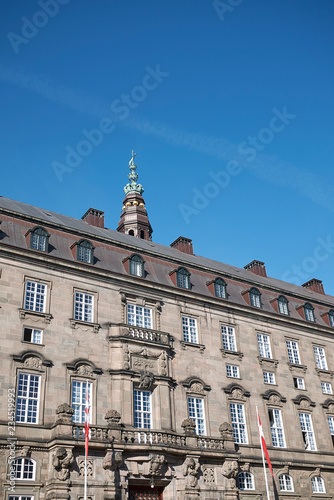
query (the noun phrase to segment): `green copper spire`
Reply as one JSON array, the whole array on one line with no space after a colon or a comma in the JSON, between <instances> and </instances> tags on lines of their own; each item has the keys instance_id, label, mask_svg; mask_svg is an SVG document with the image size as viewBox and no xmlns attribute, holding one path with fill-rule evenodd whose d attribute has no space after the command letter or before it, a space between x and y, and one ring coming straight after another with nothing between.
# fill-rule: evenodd
<instances>
[{"instance_id":1,"label":"green copper spire","mask_svg":"<svg viewBox=\"0 0 334 500\"><path fill-rule=\"evenodd\" d=\"M144 191L144 189L141 184L137 184L138 176L136 172L137 166L134 162L134 158L137 154L132 151L132 156L130 161L129 164L130 173L128 175L130 182L124 187L124 191L126 195L130 193L131 192L135 192L141 195Z\"/></svg>"}]
</instances>

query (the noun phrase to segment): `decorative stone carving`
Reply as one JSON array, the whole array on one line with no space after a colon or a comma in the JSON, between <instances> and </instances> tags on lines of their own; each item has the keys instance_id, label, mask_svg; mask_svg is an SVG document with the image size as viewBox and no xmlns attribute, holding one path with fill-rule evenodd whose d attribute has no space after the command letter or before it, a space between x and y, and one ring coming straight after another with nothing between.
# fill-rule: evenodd
<instances>
[{"instance_id":1,"label":"decorative stone carving","mask_svg":"<svg viewBox=\"0 0 334 500\"><path fill-rule=\"evenodd\" d=\"M219 430L222 436L224 432L232 432L233 434L233 429L232 425L228 422L224 422L219 426Z\"/></svg>"},{"instance_id":2,"label":"decorative stone carving","mask_svg":"<svg viewBox=\"0 0 334 500\"><path fill-rule=\"evenodd\" d=\"M166 376L168 375L167 364L167 356L165 352L166 351L162 351L160 357L160 373L162 376Z\"/></svg>"},{"instance_id":3,"label":"decorative stone carving","mask_svg":"<svg viewBox=\"0 0 334 500\"><path fill-rule=\"evenodd\" d=\"M203 468L203 473L204 483L207 484L214 484L215 482L215 475L214 468L205 468L204 470Z\"/></svg>"},{"instance_id":4,"label":"decorative stone carving","mask_svg":"<svg viewBox=\"0 0 334 500\"><path fill-rule=\"evenodd\" d=\"M82 365L79 365L76 371L76 374L80 376L87 376L92 377L93 375L93 370L90 365L84 364L80 364Z\"/></svg>"},{"instance_id":5,"label":"decorative stone carving","mask_svg":"<svg viewBox=\"0 0 334 500\"><path fill-rule=\"evenodd\" d=\"M31 453L31 451L30 446L24 446L16 452L16 456L19 457L29 457Z\"/></svg>"},{"instance_id":6,"label":"decorative stone carving","mask_svg":"<svg viewBox=\"0 0 334 500\"><path fill-rule=\"evenodd\" d=\"M184 430L185 434L190 435L195 433L196 424L195 423L192 419L186 419L182 422L181 426Z\"/></svg>"},{"instance_id":7,"label":"decorative stone carving","mask_svg":"<svg viewBox=\"0 0 334 500\"><path fill-rule=\"evenodd\" d=\"M84 457L81 457L77 459L77 460L79 471L79 475L81 476L85 476L85 461ZM91 458L87 458L87 477L93 478L93 461Z\"/></svg>"},{"instance_id":8,"label":"decorative stone carving","mask_svg":"<svg viewBox=\"0 0 334 500\"><path fill-rule=\"evenodd\" d=\"M130 367L130 355L129 351L128 344L123 344L123 365L124 369L128 370Z\"/></svg>"},{"instance_id":9,"label":"decorative stone carving","mask_svg":"<svg viewBox=\"0 0 334 500\"><path fill-rule=\"evenodd\" d=\"M119 470L123 462L123 460L122 451L114 451L110 452L111 451L107 452L103 460L102 468L103 467L107 472L108 470L111 480L114 481L115 479L115 472Z\"/></svg>"},{"instance_id":10,"label":"decorative stone carving","mask_svg":"<svg viewBox=\"0 0 334 500\"><path fill-rule=\"evenodd\" d=\"M300 408L307 409L309 409L310 408L310 404L308 400L306 399L302 399L300 402Z\"/></svg>"},{"instance_id":11,"label":"decorative stone carving","mask_svg":"<svg viewBox=\"0 0 334 500\"><path fill-rule=\"evenodd\" d=\"M182 472L183 474L186 478L186 488L197 489L198 487L198 480L197 476L200 468L200 464L197 458L195 459L191 457L187 457L185 461L182 466Z\"/></svg>"},{"instance_id":12,"label":"decorative stone carving","mask_svg":"<svg viewBox=\"0 0 334 500\"><path fill-rule=\"evenodd\" d=\"M150 459L149 474L153 477L161 476L163 473L163 468L166 461L164 455L150 455Z\"/></svg>"},{"instance_id":13,"label":"decorative stone carving","mask_svg":"<svg viewBox=\"0 0 334 500\"><path fill-rule=\"evenodd\" d=\"M244 399L243 397L243 393L241 389L237 388L233 389L232 393L232 397L235 399Z\"/></svg>"},{"instance_id":14,"label":"decorative stone carving","mask_svg":"<svg viewBox=\"0 0 334 500\"><path fill-rule=\"evenodd\" d=\"M57 479L64 481L68 479L70 475L70 470L69 472L70 467L74 460L72 452L63 447L59 447L56 451L53 457L52 462L53 465L56 470L55 474Z\"/></svg>"},{"instance_id":15,"label":"decorative stone carving","mask_svg":"<svg viewBox=\"0 0 334 500\"><path fill-rule=\"evenodd\" d=\"M121 417L120 413L115 410L109 410L104 417L107 422L108 426L117 425L121 424L120 423Z\"/></svg>"},{"instance_id":16,"label":"decorative stone carving","mask_svg":"<svg viewBox=\"0 0 334 500\"><path fill-rule=\"evenodd\" d=\"M237 461L230 461L226 460L223 465L222 470L222 472L223 476L227 478L227 488L230 489L235 489L236 487L236 477L238 473L238 465Z\"/></svg>"},{"instance_id":17,"label":"decorative stone carving","mask_svg":"<svg viewBox=\"0 0 334 500\"><path fill-rule=\"evenodd\" d=\"M36 369L41 370L42 368L42 363L41 359L37 357L32 356L27 358L26 358L23 364L24 366L24 367Z\"/></svg>"},{"instance_id":18,"label":"decorative stone carving","mask_svg":"<svg viewBox=\"0 0 334 500\"><path fill-rule=\"evenodd\" d=\"M200 383L196 382L192 384L191 385L190 389L192 393L193 392L203 394L204 392L203 387Z\"/></svg>"},{"instance_id":19,"label":"decorative stone carving","mask_svg":"<svg viewBox=\"0 0 334 500\"><path fill-rule=\"evenodd\" d=\"M269 398L269 403L272 404L277 405L281 402L280 397L276 394L272 394Z\"/></svg>"},{"instance_id":20,"label":"decorative stone carving","mask_svg":"<svg viewBox=\"0 0 334 500\"><path fill-rule=\"evenodd\" d=\"M250 470L250 463L245 463L241 465L240 466L241 471L245 472L249 472Z\"/></svg>"},{"instance_id":21,"label":"decorative stone carving","mask_svg":"<svg viewBox=\"0 0 334 500\"><path fill-rule=\"evenodd\" d=\"M154 377L153 373L146 371L145 371L140 375L139 388L143 389L147 389L151 388L154 382Z\"/></svg>"},{"instance_id":22,"label":"decorative stone carving","mask_svg":"<svg viewBox=\"0 0 334 500\"><path fill-rule=\"evenodd\" d=\"M72 422L71 420L74 412L73 408L66 403L59 405L56 410L56 415L57 413L58 417L57 423L67 424L71 424Z\"/></svg>"}]
</instances>

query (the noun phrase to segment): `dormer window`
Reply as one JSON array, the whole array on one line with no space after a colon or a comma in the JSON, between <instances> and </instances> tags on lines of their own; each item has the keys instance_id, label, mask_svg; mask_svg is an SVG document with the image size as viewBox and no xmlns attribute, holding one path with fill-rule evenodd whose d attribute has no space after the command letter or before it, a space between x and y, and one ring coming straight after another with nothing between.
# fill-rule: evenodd
<instances>
[{"instance_id":1,"label":"dormer window","mask_svg":"<svg viewBox=\"0 0 334 500\"><path fill-rule=\"evenodd\" d=\"M41 227L37 227L32 230L30 234L30 247L33 249L45 252L48 252L48 243L49 235L45 229Z\"/></svg>"},{"instance_id":2,"label":"dormer window","mask_svg":"<svg viewBox=\"0 0 334 500\"><path fill-rule=\"evenodd\" d=\"M281 295L278 299L278 309L281 314L289 315L288 302L288 301L285 297Z\"/></svg>"},{"instance_id":3,"label":"dormer window","mask_svg":"<svg viewBox=\"0 0 334 500\"><path fill-rule=\"evenodd\" d=\"M330 310L329 313L329 322L331 327L334 327L334 310Z\"/></svg>"},{"instance_id":4,"label":"dormer window","mask_svg":"<svg viewBox=\"0 0 334 500\"><path fill-rule=\"evenodd\" d=\"M92 264L93 262L93 252L94 248L92 244L89 241L85 240L81 240L77 245L77 259L78 261L87 263Z\"/></svg>"},{"instance_id":5,"label":"dormer window","mask_svg":"<svg viewBox=\"0 0 334 500\"><path fill-rule=\"evenodd\" d=\"M130 274L135 276L144 277L144 262L143 258L138 255L133 255L129 260L129 268Z\"/></svg>"},{"instance_id":6,"label":"dormer window","mask_svg":"<svg viewBox=\"0 0 334 500\"><path fill-rule=\"evenodd\" d=\"M226 284L224 280L220 278L216 278L216 279L214 282L214 290L215 296L221 298L225 298L227 297L226 290Z\"/></svg>"},{"instance_id":7,"label":"dormer window","mask_svg":"<svg viewBox=\"0 0 334 500\"><path fill-rule=\"evenodd\" d=\"M188 270L182 267L180 267L177 271L177 286L181 288L190 289L190 274Z\"/></svg>"},{"instance_id":8,"label":"dormer window","mask_svg":"<svg viewBox=\"0 0 334 500\"><path fill-rule=\"evenodd\" d=\"M308 321L315 322L314 310L313 306L309 303L307 303L304 305L305 319Z\"/></svg>"},{"instance_id":9,"label":"dormer window","mask_svg":"<svg viewBox=\"0 0 334 500\"><path fill-rule=\"evenodd\" d=\"M262 308L261 307L261 294L258 289L254 288L251 288L250 292L250 304L254 307Z\"/></svg>"}]
</instances>

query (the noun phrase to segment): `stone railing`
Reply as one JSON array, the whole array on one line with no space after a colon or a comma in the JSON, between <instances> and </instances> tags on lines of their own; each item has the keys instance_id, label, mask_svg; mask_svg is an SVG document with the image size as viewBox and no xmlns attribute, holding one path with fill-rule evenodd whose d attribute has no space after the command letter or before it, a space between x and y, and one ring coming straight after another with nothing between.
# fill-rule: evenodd
<instances>
[{"instance_id":1,"label":"stone railing","mask_svg":"<svg viewBox=\"0 0 334 500\"><path fill-rule=\"evenodd\" d=\"M170 347L173 347L173 340L172 336L165 332L155 330L126 324L121 324L119 325L110 325L110 338L116 338L119 336L131 338L141 341L146 342L151 342L159 344Z\"/></svg>"},{"instance_id":2,"label":"stone railing","mask_svg":"<svg viewBox=\"0 0 334 500\"><path fill-rule=\"evenodd\" d=\"M106 441L107 443L108 439L109 441L108 434L110 430L108 427L100 426L94 426L90 425L89 428L90 429L89 434L89 439L92 441ZM72 426L72 437L76 439L83 440L85 436L85 429L84 425L77 424Z\"/></svg>"},{"instance_id":3,"label":"stone railing","mask_svg":"<svg viewBox=\"0 0 334 500\"><path fill-rule=\"evenodd\" d=\"M197 447L200 448L204 448L210 450L210 449L215 450L223 450L225 449L224 444L224 439L205 437L197 437Z\"/></svg>"},{"instance_id":4,"label":"stone railing","mask_svg":"<svg viewBox=\"0 0 334 500\"><path fill-rule=\"evenodd\" d=\"M122 431L122 442L129 444L142 444L171 446L175 446L186 447L186 437L183 435L179 435L171 433L164 432L158 431L149 430L145 431Z\"/></svg>"}]
</instances>

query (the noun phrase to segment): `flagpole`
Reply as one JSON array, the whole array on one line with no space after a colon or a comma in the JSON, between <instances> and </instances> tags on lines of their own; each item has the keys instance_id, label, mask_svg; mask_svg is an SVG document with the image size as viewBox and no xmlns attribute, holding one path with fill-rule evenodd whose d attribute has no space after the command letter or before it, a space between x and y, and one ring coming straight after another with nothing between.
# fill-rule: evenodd
<instances>
[{"instance_id":1,"label":"flagpole","mask_svg":"<svg viewBox=\"0 0 334 500\"><path fill-rule=\"evenodd\" d=\"M265 464L265 460L263 448L262 441L260 434L259 435L260 442L261 448L262 457L264 473L267 496L267 499L270 500L269 488L268 485L267 474ZM258 408L256 405L257 422L259 422L259 419Z\"/></svg>"},{"instance_id":2,"label":"flagpole","mask_svg":"<svg viewBox=\"0 0 334 500\"><path fill-rule=\"evenodd\" d=\"M88 389L89 391L88 379L86 382L86 388L85 409L85 464L84 485L84 500L87 500L87 462L88 448L88 444L89 434L87 437L87 432L89 433L89 405L88 407L89 398Z\"/></svg>"}]
</instances>

